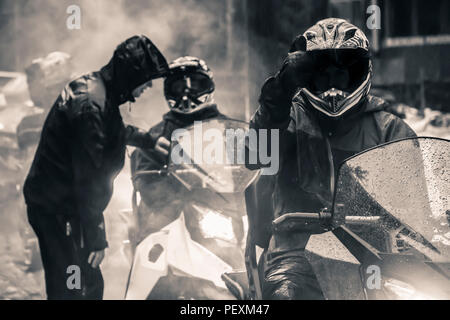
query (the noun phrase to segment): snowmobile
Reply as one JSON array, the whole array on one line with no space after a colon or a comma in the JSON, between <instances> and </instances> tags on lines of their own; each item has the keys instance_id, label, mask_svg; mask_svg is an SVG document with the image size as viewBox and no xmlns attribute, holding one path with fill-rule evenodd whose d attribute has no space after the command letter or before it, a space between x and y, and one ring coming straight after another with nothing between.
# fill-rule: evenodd
<instances>
[{"instance_id":1,"label":"snowmobile","mask_svg":"<svg viewBox=\"0 0 450 320\"><path fill-rule=\"evenodd\" d=\"M396 141L372 148L344 161L339 168L336 180L333 203L330 209L325 208L320 212L307 213L299 212L284 215L272 222L273 230L285 232L308 232L313 234L304 251L316 274L326 299L333 300L379 300L450 299L450 167L450 140L421 137ZM256 243L249 242L247 250L247 258L251 299L261 299L261 273L257 268Z\"/></svg>"},{"instance_id":2,"label":"snowmobile","mask_svg":"<svg viewBox=\"0 0 450 320\"><path fill-rule=\"evenodd\" d=\"M247 170L243 161L238 161L240 150L245 150L242 144L248 126L245 122L221 119L198 122L186 129L177 137L173 136L169 164L162 170L138 171L133 174L134 193L132 202L133 208L129 222L129 245L128 255L133 258L125 298L133 300L185 300L235 299L226 286L227 272L231 274L238 270L245 274L244 252L246 229L246 218L244 198L244 191L260 172ZM155 184L145 182L156 181L163 191L158 195L163 199L161 209L155 209L150 201L148 206L145 200L147 192L156 192ZM149 222L160 226L146 228ZM206 151L199 158L199 150ZM167 221L167 217L173 215L172 221ZM230 133L234 134L235 139L230 139ZM206 150L214 150L209 155ZM199 143L204 146L198 149Z\"/></svg>"}]
</instances>

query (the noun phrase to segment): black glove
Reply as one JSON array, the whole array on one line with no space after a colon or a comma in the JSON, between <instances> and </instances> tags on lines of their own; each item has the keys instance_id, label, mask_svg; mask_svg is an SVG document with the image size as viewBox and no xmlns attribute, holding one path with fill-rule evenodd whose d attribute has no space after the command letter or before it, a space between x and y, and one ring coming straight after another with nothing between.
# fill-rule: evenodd
<instances>
[{"instance_id":1,"label":"black glove","mask_svg":"<svg viewBox=\"0 0 450 320\"><path fill-rule=\"evenodd\" d=\"M131 125L126 126L125 135L126 145L137 147L143 149L151 149L155 147L156 142L156 138L151 135L150 132L145 132L145 131Z\"/></svg>"},{"instance_id":2,"label":"black glove","mask_svg":"<svg viewBox=\"0 0 450 320\"><path fill-rule=\"evenodd\" d=\"M268 109L272 117L276 121L282 121L289 115L293 97L298 91L298 90L307 86L311 80L314 70L314 61L306 52L300 51L289 53L289 55L285 60L281 69L275 76L268 79L265 83L262 88L259 102L263 107Z\"/></svg>"},{"instance_id":3,"label":"black glove","mask_svg":"<svg viewBox=\"0 0 450 320\"><path fill-rule=\"evenodd\" d=\"M315 68L315 63L312 57L307 53L303 51L296 51L298 52L289 53L288 57L286 58L280 71L276 76L278 82L284 92L287 96L287 98L292 99L299 89L307 87L311 80L313 76Z\"/></svg>"}]
</instances>

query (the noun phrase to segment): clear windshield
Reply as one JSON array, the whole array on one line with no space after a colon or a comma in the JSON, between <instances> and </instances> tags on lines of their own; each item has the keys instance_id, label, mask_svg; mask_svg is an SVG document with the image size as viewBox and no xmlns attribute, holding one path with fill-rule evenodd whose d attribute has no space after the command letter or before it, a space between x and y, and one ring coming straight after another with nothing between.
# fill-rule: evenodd
<instances>
[{"instance_id":1,"label":"clear windshield","mask_svg":"<svg viewBox=\"0 0 450 320\"><path fill-rule=\"evenodd\" d=\"M384 252L420 254L434 261L448 261L450 256L450 196L450 172L448 163L450 159L450 141L428 138L417 138L392 143L369 151L346 161L340 169L335 198L333 219L335 225L345 224L358 233L361 237L379 250Z\"/></svg>"},{"instance_id":2,"label":"clear windshield","mask_svg":"<svg viewBox=\"0 0 450 320\"><path fill-rule=\"evenodd\" d=\"M245 168L245 138L249 126L244 122L232 120L210 120L203 122L197 122L192 126L177 132L173 137L170 159L169 172L189 189L211 189L219 193L232 193L243 192L259 173Z\"/></svg>"}]
</instances>

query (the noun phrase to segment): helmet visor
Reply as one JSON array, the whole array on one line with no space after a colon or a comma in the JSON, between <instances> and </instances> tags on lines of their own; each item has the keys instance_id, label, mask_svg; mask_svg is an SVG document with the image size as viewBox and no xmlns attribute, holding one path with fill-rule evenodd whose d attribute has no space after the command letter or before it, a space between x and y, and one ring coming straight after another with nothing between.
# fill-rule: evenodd
<instances>
[{"instance_id":1,"label":"helmet visor","mask_svg":"<svg viewBox=\"0 0 450 320\"><path fill-rule=\"evenodd\" d=\"M315 70L313 77L308 89L316 94L320 94L331 89L338 89L348 93L351 93L359 87L367 77L369 70L369 55L363 50L348 49L319 50L310 52L314 60Z\"/></svg>"},{"instance_id":2,"label":"helmet visor","mask_svg":"<svg viewBox=\"0 0 450 320\"><path fill-rule=\"evenodd\" d=\"M205 94L210 93L214 90L214 84L210 78L206 75L199 73L193 73L195 74L181 75L176 77L172 77L167 79L165 84L166 88L166 94L167 98L176 99L185 95L188 95L192 97L199 97Z\"/></svg>"}]
</instances>

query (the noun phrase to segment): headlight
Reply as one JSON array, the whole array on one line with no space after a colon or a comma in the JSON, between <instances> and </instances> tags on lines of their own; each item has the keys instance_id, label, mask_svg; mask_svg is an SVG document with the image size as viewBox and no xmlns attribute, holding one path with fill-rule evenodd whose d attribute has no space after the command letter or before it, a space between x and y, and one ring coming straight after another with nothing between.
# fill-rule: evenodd
<instances>
[{"instance_id":1,"label":"headlight","mask_svg":"<svg viewBox=\"0 0 450 320\"><path fill-rule=\"evenodd\" d=\"M207 208L203 208L195 205L192 206L201 214L200 216L199 225L201 233L204 238L217 238L225 241L232 242L235 238L233 228L232 219L223 215L220 213Z\"/></svg>"},{"instance_id":2,"label":"headlight","mask_svg":"<svg viewBox=\"0 0 450 320\"><path fill-rule=\"evenodd\" d=\"M384 288L387 294L389 299L396 300L438 300L428 295L423 293L416 290L413 286L399 280L393 279L388 279L384 281Z\"/></svg>"}]
</instances>

